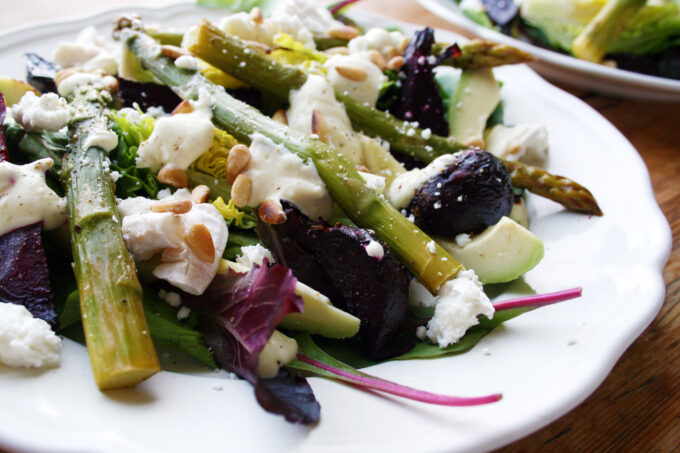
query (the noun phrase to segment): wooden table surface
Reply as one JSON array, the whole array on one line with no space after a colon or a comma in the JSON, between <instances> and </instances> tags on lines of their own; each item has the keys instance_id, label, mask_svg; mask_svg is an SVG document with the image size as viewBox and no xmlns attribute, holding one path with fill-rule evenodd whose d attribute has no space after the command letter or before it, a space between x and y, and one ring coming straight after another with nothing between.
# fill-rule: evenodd
<instances>
[{"instance_id":1,"label":"wooden table surface","mask_svg":"<svg viewBox=\"0 0 680 453\"><path fill-rule=\"evenodd\" d=\"M680 104L648 103L616 99L562 87L584 100L602 114L630 140L644 160L650 172L656 198L673 230L673 250L664 271L666 298L663 308L650 327L625 353L603 384L580 406L545 428L500 450L505 453L543 451L573 452L626 451L668 452L680 449ZM133 2L129 0L111 0L96 2L85 0L23 0L19 2L0 1L0 29L83 14L110 6L136 4L164 4L167 0L148 0ZM433 15L411 0L363 0L356 8L375 11L406 21L461 32L455 27Z\"/></svg>"}]
</instances>

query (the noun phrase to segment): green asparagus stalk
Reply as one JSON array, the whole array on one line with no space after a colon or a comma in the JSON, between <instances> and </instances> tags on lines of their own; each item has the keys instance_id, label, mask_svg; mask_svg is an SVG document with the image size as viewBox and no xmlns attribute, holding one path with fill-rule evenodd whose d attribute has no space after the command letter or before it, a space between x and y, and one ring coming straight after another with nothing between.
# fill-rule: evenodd
<instances>
[{"instance_id":1,"label":"green asparagus stalk","mask_svg":"<svg viewBox=\"0 0 680 453\"><path fill-rule=\"evenodd\" d=\"M499 66L525 63L537 60L533 55L506 44L502 44L488 41L477 40L473 40L459 46L461 51L460 55L443 59L439 64L459 68L465 70L487 68L491 68ZM437 43L433 48L433 54L440 56L449 45Z\"/></svg>"},{"instance_id":2,"label":"green asparagus stalk","mask_svg":"<svg viewBox=\"0 0 680 453\"><path fill-rule=\"evenodd\" d=\"M127 36L127 44L143 66L154 74L156 78L173 89L179 96L186 100L198 98L199 90L205 90L212 100L213 122L242 142L248 143L252 134L259 133L284 146L302 158L313 162L320 176L325 183L332 197L356 224L371 229L400 256L407 267L431 292L436 293L441 285L462 270L463 266L423 232L391 206L385 199L369 188L352 164L326 144L288 127L263 115L252 107L236 99L198 73L176 67L170 58L160 55L153 39L138 32L130 31Z\"/></svg>"},{"instance_id":3,"label":"green asparagus stalk","mask_svg":"<svg viewBox=\"0 0 680 453\"><path fill-rule=\"evenodd\" d=\"M251 50L243 40L228 36L207 21L203 21L200 25L190 30L185 37L185 44L192 53L259 90L287 99L290 91L301 87L307 79L307 74L298 68L281 64L262 54ZM361 103L347 95L336 90L336 98L343 103L354 128L372 137L379 137L389 142L393 149L426 162L430 162L440 155L454 153L468 147L452 138L431 134L424 134L422 130L387 113ZM576 208L579 212L589 205L592 209L588 213L602 215L597 203L589 191L578 184L563 177L554 177L543 170L540 175L535 171L524 168L524 164L517 162L504 162L512 173L522 177L513 178L512 182L515 187L522 188L560 203L568 209ZM579 194L575 199L570 198L572 194ZM578 191L571 190L577 186Z\"/></svg>"},{"instance_id":4,"label":"green asparagus stalk","mask_svg":"<svg viewBox=\"0 0 680 453\"><path fill-rule=\"evenodd\" d=\"M581 59L596 62L600 62L612 44L624 29L626 24L645 4L647 0L609 0L581 33L575 39L572 44L572 51L575 56Z\"/></svg>"},{"instance_id":5,"label":"green asparagus stalk","mask_svg":"<svg viewBox=\"0 0 680 453\"><path fill-rule=\"evenodd\" d=\"M107 159L102 149L94 146L85 147L87 139L105 119L102 104L84 96L77 96L72 103L78 112L78 117L69 128L71 153L64 159L61 178L66 191L68 206L67 212L71 233L74 270L78 285L82 319L88 351L95 380L100 390L105 390L133 386L161 370L142 307L142 289L137 276L134 262L125 245L120 226L120 219L116 208L113 183L105 167Z\"/></svg>"}]
</instances>

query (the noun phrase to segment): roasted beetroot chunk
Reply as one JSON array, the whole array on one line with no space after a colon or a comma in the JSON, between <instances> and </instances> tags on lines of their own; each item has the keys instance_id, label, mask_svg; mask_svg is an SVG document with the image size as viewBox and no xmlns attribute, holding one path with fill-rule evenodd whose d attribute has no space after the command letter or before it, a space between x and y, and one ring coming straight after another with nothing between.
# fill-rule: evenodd
<instances>
[{"instance_id":1,"label":"roasted beetroot chunk","mask_svg":"<svg viewBox=\"0 0 680 453\"><path fill-rule=\"evenodd\" d=\"M448 124L445 118L445 111L434 76L433 70L435 65L435 58L431 56L431 50L434 43L434 30L427 28L417 32L404 52L405 63L401 69L400 76L401 82L397 105L393 107L392 113L401 120L412 122L418 122L420 129L429 129L435 134L447 136L449 132Z\"/></svg>"},{"instance_id":2,"label":"roasted beetroot chunk","mask_svg":"<svg viewBox=\"0 0 680 453\"><path fill-rule=\"evenodd\" d=\"M512 209L514 197L510 177L503 163L492 155L479 149L470 149L457 154L458 159L444 171L426 182L417 190L408 208L415 218L415 224L428 233L451 238L460 233L477 233L498 222L502 216L507 216Z\"/></svg>"},{"instance_id":3,"label":"roasted beetroot chunk","mask_svg":"<svg viewBox=\"0 0 680 453\"><path fill-rule=\"evenodd\" d=\"M364 341L366 351L373 359L380 360L390 358L408 350L414 345L415 335L412 327L407 326L409 278L406 269L389 247L383 244L384 255L380 258L367 255L366 246L373 241L379 242L366 230L351 226L339 225L332 227L325 225L314 224L291 204L283 202L288 221L278 226L260 223L257 228L258 234L263 242L272 252L278 262L292 269L294 274L299 280L329 297L334 305L358 317L361 321L360 334Z\"/></svg>"},{"instance_id":4,"label":"roasted beetroot chunk","mask_svg":"<svg viewBox=\"0 0 680 453\"><path fill-rule=\"evenodd\" d=\"M42 243L42 222L19 228L0 236L0 302L23 305L34 317L46 320L56 331L57 323L57 316L54 309L54 302L49 278L47 261Z\"/></svg>"}]
</instances>

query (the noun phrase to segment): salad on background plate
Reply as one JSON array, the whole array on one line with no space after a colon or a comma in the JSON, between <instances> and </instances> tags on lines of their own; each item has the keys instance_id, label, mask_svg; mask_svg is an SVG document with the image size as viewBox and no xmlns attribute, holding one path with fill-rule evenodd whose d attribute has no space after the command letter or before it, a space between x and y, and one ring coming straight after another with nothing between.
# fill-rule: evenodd
<instances>
[{"instance_id":1,"label":"salad on background plate","mask_svg":"<svg viewBox=\"0 0 680 453\"><path fill-rule=\"evenodd\" d=\"M675 0L648 1L640 0L592 0L584 1L566 0L554 1L532 0L525 1L447 0L419 0L422 5L471 33L484 39L493 39L513 45L533 54L540 60L531 66L547 78L576 87L591 89L614 96L657 101L677 101L680 97L680 4Z\"/></svg>"},{"instance_id":2,"label":"salad on background plate","mask_svg":"<svg viewBox=\"0 0 680 453\"><path fill-rule=\"evenodd\" d=\"M293 423L324 426L325 399L317 398L306 377L319 376L433 405L464 406L497 403L502 395L454 397L454 386L427 392L420 384L366 374L361 368L396 364L422 368L424 359L463 354L504 322L539 306L581 296L581 287L549 286L552 292L536 294L521 275L540 269L547 245L529 229L539 213L572 211L587 224L600 225L602 212L590 191L572 180L548 172L549 129L541 123L508 123L504 112L511 107L492 68L532 59L513 47L480 41L435 41L433 29L393 29L362 27L344 15L341 8L324 9L303 0L280 2L269 17L258 8L179 29L171 21L154 24L134 14L118 15L110 39L92 26L53 47L51 54L25 53L26 81L1 77L3 133L2 192L3 292L0 358L6 366L48 369L38 376L58 379L71 355L59 356L60 334L77 342L60 345L71 353L86 344L94 383L107 394L136 385L149 391L170 369L190 371L186 379L216 369L232 379L212 389L244 389L237 376L252 384L260 407Z\"/></svg>"}]
</instances>

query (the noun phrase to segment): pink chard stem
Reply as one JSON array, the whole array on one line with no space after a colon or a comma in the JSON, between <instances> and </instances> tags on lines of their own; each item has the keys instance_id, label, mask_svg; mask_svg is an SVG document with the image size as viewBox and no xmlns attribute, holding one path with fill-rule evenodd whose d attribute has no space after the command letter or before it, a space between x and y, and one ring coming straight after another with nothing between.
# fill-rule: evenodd
<instances>
[{"instance_id":1,"label":"pink chard stem","mask_svg":"<svg viewBox=\"0 0 680 453\"><path fill-rule=\"evenodd\" d=\"M471 398L440 395L407 387L385 380L363 374L359 375L348 372L317 361L303 355L298 355L297 359L303 362L328 372L336 375L339 379L358 386L372 389L413 400L419 401L431 404L451 406L470 406L486 404L497 402L502 398L502 394L496 394L480 397L469 397Z\"/></svg>"},{"instance_id":2,"label":"pink chard stem","mask_svg":"<svg viewBox=\"0 0 680 453\"><path fill-rule=\"evenodd\" d=\"M499 311L517 308L539 307L556 303L576 298L582 296L582 288L579 287L569 289L545 294L543 294L528 296L523 296L518 298L506 300L494 304L495 311Z\"/></svg>"},{"instance_id":3,"label":"pink chard stem","mask_svg":"<svg viewBox=\"0 0 680 453\"><path fill-rule=\"evenodd\" d=\"M354 3L356 3L360 0L345 0L339 2L335 4L333 4L328 7L332 15L334 16L341 10L347 6L348 6Z\"/></svg>"}]
</instances>

